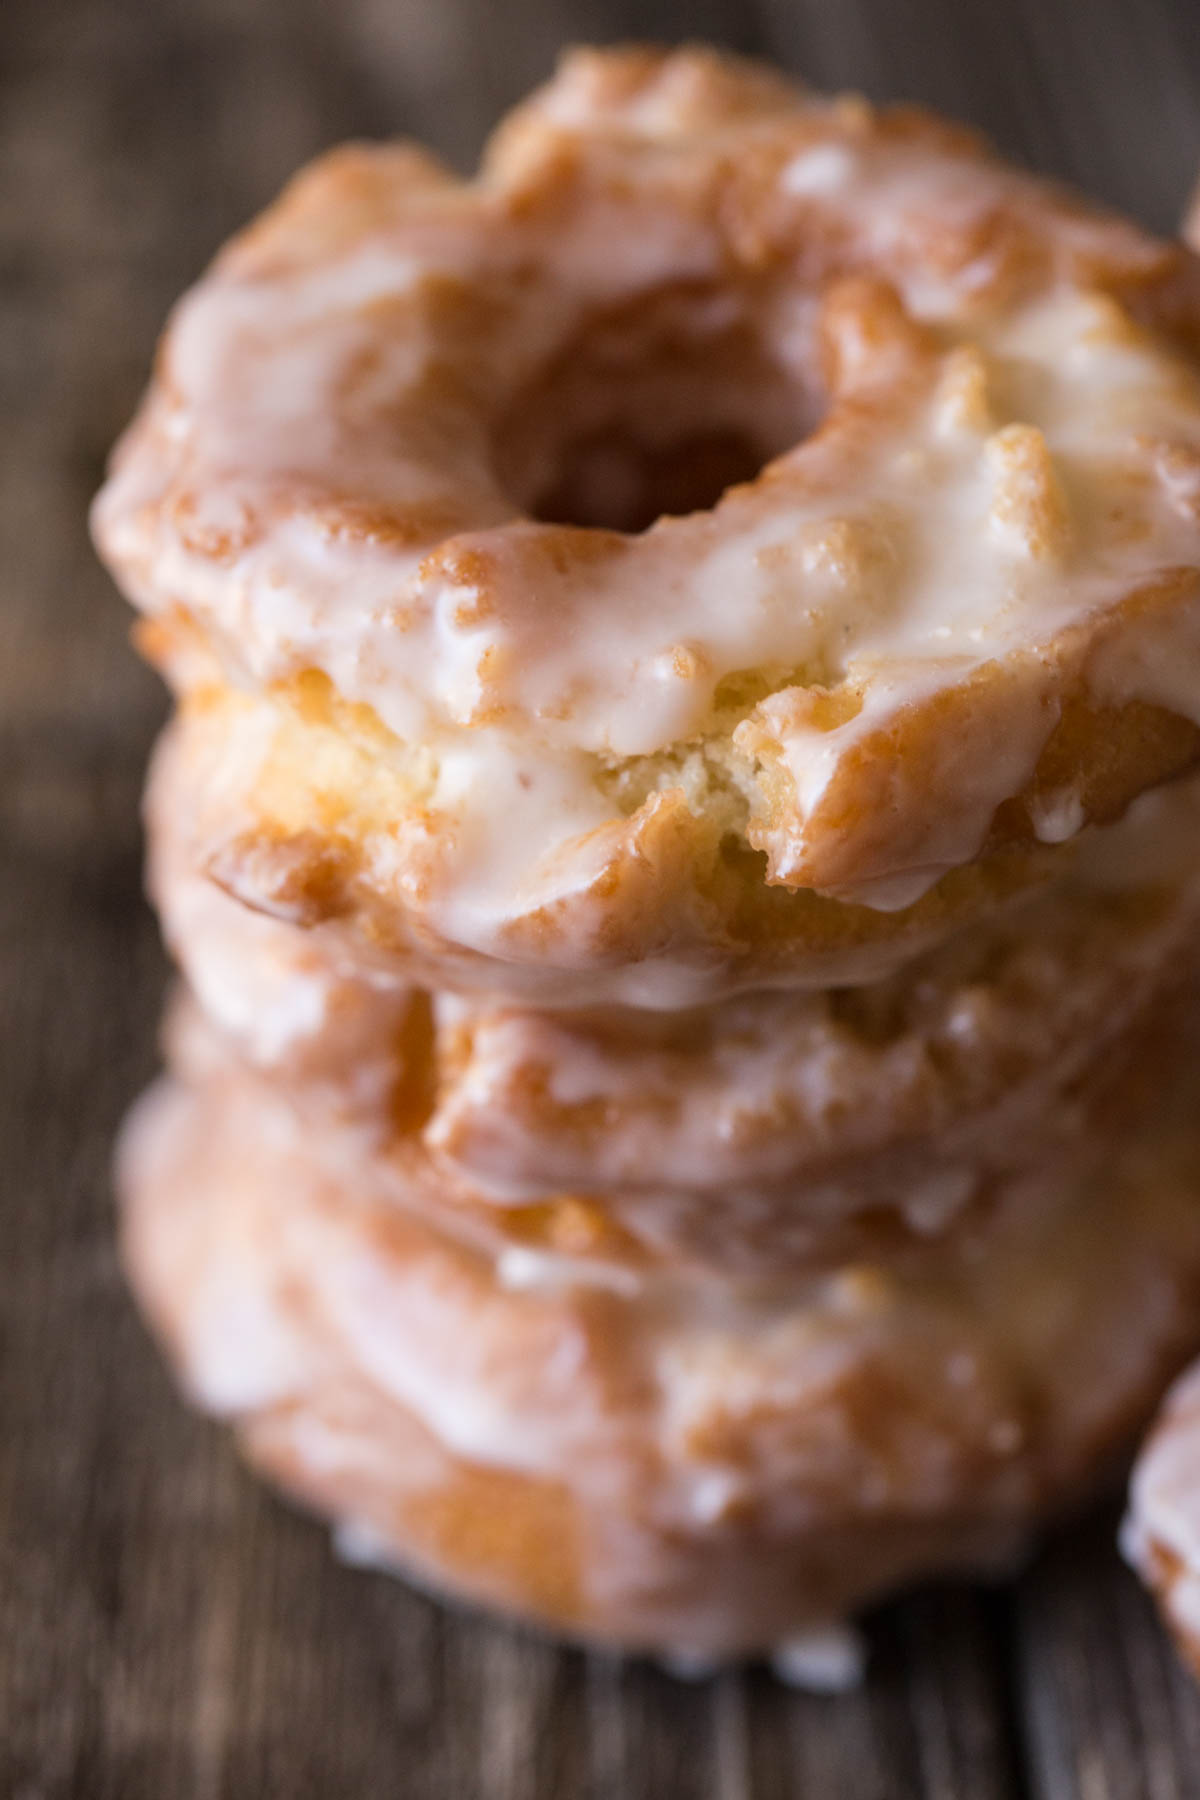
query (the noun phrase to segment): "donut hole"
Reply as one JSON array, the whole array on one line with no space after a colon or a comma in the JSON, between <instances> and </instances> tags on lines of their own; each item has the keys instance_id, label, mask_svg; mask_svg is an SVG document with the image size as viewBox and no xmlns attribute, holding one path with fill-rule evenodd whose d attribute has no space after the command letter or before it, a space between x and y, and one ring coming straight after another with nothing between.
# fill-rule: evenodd
<instances>
[{"instance_id":1,"label":"donut hole","mask_svg":"<svg viewBox=\"0 0 1200 1800\"><path fill-rule=\"evenodd\" d=\"M736 294L711 289L673 288L593 317L509 403L495 437L494 464L503 488L527 515L542 522L637 533L661 517L710 510L730 487L753 480L766 464L811 433L821 410L812 385L784 360L757 321L762 310Z\"/></svg>"},{"instance_id":2,"label":"donut hole","mask_svg":"<svg viewBox=\"0 0 1200 1800\"><path fill-rule=\"evenodd\" d=\"M730 486L753 480L768 459L745 434L714 430L694 433L664 447L643 442L631 434L614 430L598 431L566 445L561 474L531 508L533 516L542 522L611 529L627 533L642 532L663 515L680 515L713 508Z\"/></svg>"}]
</instances>

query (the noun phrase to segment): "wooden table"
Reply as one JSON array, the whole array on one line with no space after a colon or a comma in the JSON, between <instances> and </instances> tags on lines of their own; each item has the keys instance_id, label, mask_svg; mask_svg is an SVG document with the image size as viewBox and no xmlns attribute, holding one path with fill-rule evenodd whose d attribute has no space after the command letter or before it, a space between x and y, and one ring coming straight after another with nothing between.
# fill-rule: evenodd
<instances>
[{"instance_id":1,"label":"wooden table","mask_svg":"<svg viewBox=\"0 0 1200 1800\"><path fill-rule=\"evenodd\" d=\"M919 98L975 119L1014 151L1168 227L1200 162L1200 5L1188 0L699 0L677 8L660 0L159 0L158 5L5 0L0 15L0 379L6 404L0 456L0 1142L0 1795L17 1800L219 1800L510 1797L526 1800L952 1800L1133 1800L1200 1796L1200 1704L1113 1550L1112 1508L1061 1534L1014 1587L924 1592L872 1620L873 1673L863 1693L834 1702L798 1696L753 1671L688 1688L652 1670L557 1652L513 1631L446 1611L389 1580L337 1566L321 1530L286 1510L239 1469L225 1436L181 1407L124 1295L115 1260L107 1168L120 1113L151 1071L164 962L139 890L138 780L164 699L126 649L127 617L87 548L83 514L109 444L132 408L164 309L218 243L310 153L342 135L411 132L469 163L488 120L542 74L562 39L693 34L769 53L822 83Z\"/></svg>"}]
</instances>

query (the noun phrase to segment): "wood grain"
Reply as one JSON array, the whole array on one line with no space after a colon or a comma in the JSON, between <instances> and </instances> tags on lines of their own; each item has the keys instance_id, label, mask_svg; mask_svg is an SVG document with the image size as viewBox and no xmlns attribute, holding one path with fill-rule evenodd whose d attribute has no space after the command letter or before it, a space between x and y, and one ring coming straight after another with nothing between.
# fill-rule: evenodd
<instances>
[{"instance_id":1,"label":"wood grain","mask_svg":"<svg viewBox=\"0 0 1200 1800\"><path fill-rule=\"evenodd\" d=\"M872 1676L862 1693L834 1702L795 1695L755 1669L687 1687L652 1669L561 1652L505 1627L444 1609L392 1581L337 1566L320 1530L278 1504L241 1471L224 1436L179 1405L123 1293L116 1266L107 1170L121 1111L151 1072L164 963L139 891L138 787L163 698L126 649L127 618L88 550L82 520L107 447L132 408L164 310L213 249L308 155L341 135L414 132L463 165L473 158L487 121L541 76L565 39L702 36L771 54L816 82L922 99L975 120L1016 153L1168 226L1200 162L1200 12L1192 0L1011 0L1007 6L949 0L523 0L162 1L158 6L6 0L0 15L0 240L0 897L0 1230L0 1795L18 1800L330 1800L383 1794L433 1800L1186 1800L1200 1796L1200 1703L1112 1550L1112 1509L1060 1534L1013 1588L927 1591L871 1620Z\"/></svg>"}]
</instances>

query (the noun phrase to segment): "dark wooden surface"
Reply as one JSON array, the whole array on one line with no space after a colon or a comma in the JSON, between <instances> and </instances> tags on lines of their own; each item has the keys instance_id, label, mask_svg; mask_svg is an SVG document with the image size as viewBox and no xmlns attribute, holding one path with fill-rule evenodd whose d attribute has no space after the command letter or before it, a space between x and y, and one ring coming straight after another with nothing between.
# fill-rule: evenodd
<instances>
[{"instance_id":1,"label":"dark wooden surface","mask_svg":"<svg viewBox=\"0 0 1200 1800\"><path fill-rule=\"evenodd\" d=\"M755 1671L688 1688L650 1670L560 1653L502 1627L450 1614L389 1580L335 1565L321 1530L286 1511L240 1471L224 1436L179 1406L122 1291L113 1250L107 1161L116 1120L152 1067L163 961L139 892L138 785L163 698L126 649L126 617L87 548L82 517L108 445L132 407L164 309L216 245L307 155L343 134L415 133L467 164L489 119L543 73L563 39L702 35L773 55L819 82L923 99L976 120L1015 152L1168 227L1200 163L1200 7L1195 0L532 0L145 0L140 4L0 0L0 1147L0 1793L1 1800L335 1800L379 1795L428 1800L1125 1800L1200 1797L1200 1705L1112 1548L1112 1509L1060 1534L1014 1588L922 1593L872 1620L873 1676L861 1694L834 1702L796 1696Z\"/></svg>"}]
</instances>

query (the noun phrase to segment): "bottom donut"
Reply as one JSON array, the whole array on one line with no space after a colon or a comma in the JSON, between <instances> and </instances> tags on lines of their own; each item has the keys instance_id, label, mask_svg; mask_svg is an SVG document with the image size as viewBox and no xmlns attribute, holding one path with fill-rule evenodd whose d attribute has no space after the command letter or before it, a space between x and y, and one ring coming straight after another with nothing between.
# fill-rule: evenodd
<instances>
[{"instance_id":1,"label":"bottom donut","mask_svg":"<svg viewBox=\"0 0 1200 1800\"><path fill-rule=\"evenodd\" d=\"M504 1608L568 1636L688 1661L776 1651L899 1585L933 1573L993 1569L1016 1556L1032 1527L1116 1470L1131 1435L1200 1340L1200 1131L1186 1074L1124 1143L1102 1184L1090 1171L997 1223L982 1254L948 1254L914 1279L863 1265L773 1288L582 1267L550 1254L497 1255L406 1209L366 1143L302 1125L278 1092L241 1072L152 1089L127 1126L120 1159L125 1259L139 1298L196 1401L235 1421L249 1458L296 1497L339 1523L343 1543L457 1595Z\"/></svg>"}]
</instances>

